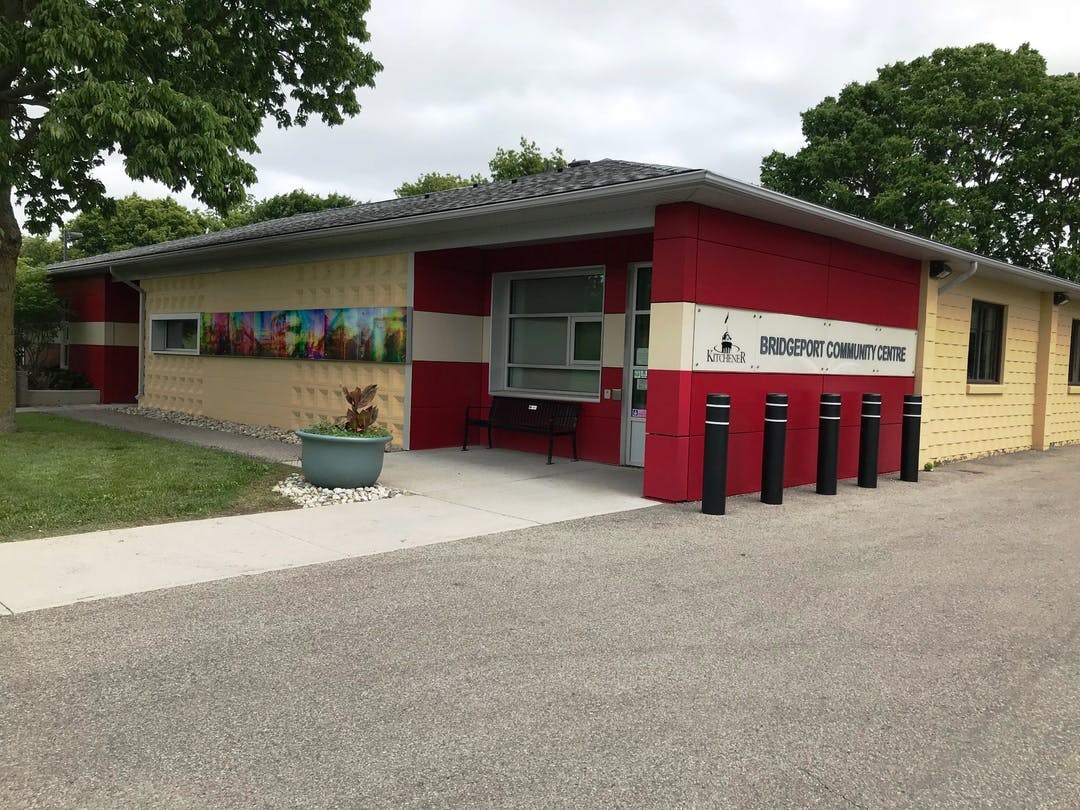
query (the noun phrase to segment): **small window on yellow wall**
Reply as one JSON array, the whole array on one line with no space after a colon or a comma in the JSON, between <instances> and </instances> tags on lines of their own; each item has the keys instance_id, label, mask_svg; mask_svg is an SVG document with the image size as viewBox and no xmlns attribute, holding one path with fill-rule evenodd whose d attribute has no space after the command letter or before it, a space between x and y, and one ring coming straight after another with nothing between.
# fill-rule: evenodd
<instances>
[{"instance_id":1,"label":"small window on yellow wall","mask_svg":"<svg viewBox=\"0 0 1080 810\"><path fill-rule=\"evenodd\" d=\"M1080 386L1080 320L1073 320L1072 325L1070 351L1069 360L1069 376L1068 374L1069 385Z\"/></svg>"},{"instance_id":2,"label":"small window on yellow wall","mask_svg":"<svg viewBox=\"0 0 1080 810\"><path fill-rule=\"evenodd\" d=\"M199 346L199 314L177 314L175 315L151 316L151 352L160 353L198 354Z\"/></svg>"},{"instance_id":3,"label":"small window on yellow wall","mask_svg":"<svg viewBox=\"0 0 1080 810\"><path fill-rule=\"evenodd\" d=\"M1002 353L1004 336L1005 314L1005 306L974 300L972 304L969 345L967 377L967 383L1001 383Z\"/></svg>"}]
</instances>

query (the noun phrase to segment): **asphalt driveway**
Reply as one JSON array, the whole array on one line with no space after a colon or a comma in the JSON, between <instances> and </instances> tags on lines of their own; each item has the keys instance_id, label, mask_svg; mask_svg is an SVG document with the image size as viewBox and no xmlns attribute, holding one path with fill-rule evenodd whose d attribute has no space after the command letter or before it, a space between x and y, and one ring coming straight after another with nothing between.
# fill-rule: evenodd
<instances>
[{"instance_id":1,"label":"asphalt driveway","mask_svg":"<svg viewBox=\"0 0 1080 810\"><path fill-rule=\"evenodd\" d=\"M753 496L730 500L727 517L702 517L695 505L661 506L374 556L7 617L0 621L0 807L478 806L523 807L696 806L1077 806L1080 802L1080 446L945 466L914 485L887 478L872 492L843 483L835 499L789 490L783 507L762 506Z\"/></svg>"}]
</instances>

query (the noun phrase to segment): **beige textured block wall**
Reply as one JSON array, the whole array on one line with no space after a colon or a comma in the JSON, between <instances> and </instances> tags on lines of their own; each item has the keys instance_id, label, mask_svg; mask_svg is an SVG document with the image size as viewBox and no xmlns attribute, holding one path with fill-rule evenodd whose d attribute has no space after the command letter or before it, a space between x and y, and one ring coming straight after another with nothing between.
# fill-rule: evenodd
<instances>
[{"instance_id":1,"label":"beige textured block wall","mask_svg":"<svg viewBox=\"0 0 1080 810\"><path fill-rule=\"evenodd\" d=\"M405 434L407 378L405 364L396 364L172 355L151 353L146 346L144 395L139 404L252 424L266 424L290 429L342 416L347 408L340 387L378 383L380 421L394 432L394 444L401 445ZM157 314L312 308L406 306L408 302L408 255L396 255L144 280L147 317Z\"/></svg>"},{"instance_id":2,"label":"beige textured block wall","mask_svg":"<svg viewBox=\"0 0 1080 810\"><path fill-rule=\"evenodd\" d=\"M1080 320L1080 302L1073 302L1057 308L1058 322L1050 364L1047 398L1046 437L1048 445L1080 443L1080 386L1068 386L1068 366L1073 320Z\"/></svg>"},{"instance_id":3,"label":"beige textured block wall","mask_svg":"<svg viewBox=\"0 0 1080 810\"><path fill-rule=\"evenodd\" d=\"M1035 415L1037 367L1040 326L1040 293L976 277L937 297L936 282L929 282L924 311L925 339L917 383L924 398L922 433L922 456L924 460L944 460L1031 449ZM1006 320L1002 381L1000 385L968 385L966 381L972 299L1006 305Z\"/></svg>"}]
</instances>

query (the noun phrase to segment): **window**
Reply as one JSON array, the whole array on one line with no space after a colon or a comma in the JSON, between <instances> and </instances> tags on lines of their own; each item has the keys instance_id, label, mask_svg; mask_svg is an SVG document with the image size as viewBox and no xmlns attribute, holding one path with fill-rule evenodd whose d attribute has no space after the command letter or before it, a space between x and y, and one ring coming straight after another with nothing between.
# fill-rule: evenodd
<instances>
[{"instance_id":1,"label":"window","mask_svg":"<svg viewBox=\"0 0 1080 810\"><path fill-rule=\"evenodd\" d=\"M1072 320L1072 327L1069 360L1069 372L1068 381L1070 386L1080 386L1080 320Z\"/></svg>"},{"instance_id":2,"label":"window","mask_svg":"<svg viewBox=\"0 0 1080 810\"><path fill-rule=\"evenodd\" d=\"M197 354L199 347L199 316L195 314L177 314L171 315L155 316L151 318L151 351L163 353L178 353Z\"/></svg>"},{"instance_id":3,"label":"window","mask_svg":"<svg viewBox=\"0 0 1080 810\"><path fill-rule=\"evenodd\" d=\"M1005 306L973 300L971 318L967 374L969 383L1000 383L1002 378L1001 373L1001 363L1005 316Z\"/></svg>"},{"instance_id":4,"label":"window","mask_svg":"<svg viewBox=\"0 0 1080 810\"><path fill-rule=\"evenodd\" d=\"M491 391L521 391L567 398L590 399L599 397L603 317L604 275L600 268L593 269L497 274L493 279L493 309Z\"/></svg>"}]
</instances>

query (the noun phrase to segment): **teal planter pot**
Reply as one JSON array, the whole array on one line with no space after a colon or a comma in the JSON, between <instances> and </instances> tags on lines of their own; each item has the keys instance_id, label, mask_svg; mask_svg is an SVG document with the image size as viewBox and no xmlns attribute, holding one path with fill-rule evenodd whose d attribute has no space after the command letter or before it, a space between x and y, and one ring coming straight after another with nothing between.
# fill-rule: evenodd
<instances>
[{"instance_id":1,"label":"teal planter pot","mask_svg":"<svg viewBox=\"0 0 1080 810\"><path fill-rule=\"evenodd\" d=\"M326 488L354 488L371 486L375 484L382 470L385 447L392 437L379 437L373 438L328 436L297 429L296 433L302 440L302 472L305 479L313 485Z\"/></svg>"}]
</instances>

